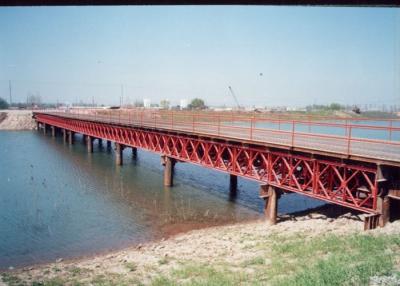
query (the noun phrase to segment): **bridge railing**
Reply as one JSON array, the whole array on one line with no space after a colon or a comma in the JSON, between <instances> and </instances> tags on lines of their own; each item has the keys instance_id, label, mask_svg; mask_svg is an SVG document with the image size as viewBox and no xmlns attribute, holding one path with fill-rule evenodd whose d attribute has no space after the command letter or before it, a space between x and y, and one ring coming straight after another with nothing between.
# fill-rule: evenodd
<instances>
[{"instance_id":1,"label":"bridge railing","mask_svg":"<svg viewBox=\"0 0 400 286\"><path fill-rule=\"evenodd\" d=\"M166 129L204 134L278 145L311 149L338 153L346 155L355 155L400 161L400 122L395 120L386 122L389 126L383 126L372 121L367 124L352 123L348 120L344 123L297 120L282 120L240 116L236 117L229 115L196 113L169 111L125 110L76 109L61 113L64 116L81 119L128 125L133 125L161 129ZM44 112L55 114L61 111L46 111Z\"/></svg>"}]
</instances>

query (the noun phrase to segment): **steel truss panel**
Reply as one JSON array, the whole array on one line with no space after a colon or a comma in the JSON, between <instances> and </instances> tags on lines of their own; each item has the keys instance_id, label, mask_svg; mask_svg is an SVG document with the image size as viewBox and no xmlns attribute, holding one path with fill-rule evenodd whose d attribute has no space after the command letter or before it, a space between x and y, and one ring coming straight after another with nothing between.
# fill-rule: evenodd
<instances>
[{"instance_id":1,"label":"steel truss panel","mask_svg":"<svg viewBox=\"0 0 400 286\"><path fill-rule=\"evenodd\" d=\"M225 172L257 181L261 183L268 184L290 192L294 192L335 204L347 207L368 213L377 213L377 199L378 195L377 174L377 169L354 164L340 163L326 159L314 159L309 156L292 154L283 152L266 150L265 147L249 147L214 141L209 139L203 139L157 131L130 127L124 127L112 124L95 122L37 114L36 117L37 121L87 135L112 141L128 146L141 148L205 167Z\"/></svg>"}]
</instances>

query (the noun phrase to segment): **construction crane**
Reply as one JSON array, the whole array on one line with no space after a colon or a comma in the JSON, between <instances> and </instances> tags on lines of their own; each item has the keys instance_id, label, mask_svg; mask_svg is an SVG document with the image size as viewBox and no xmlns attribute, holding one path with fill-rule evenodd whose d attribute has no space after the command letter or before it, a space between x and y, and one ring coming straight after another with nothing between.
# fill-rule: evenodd
<instances>
[{"instance_id":1,"label":"construction crane","mask_svg":"<svg viewBox=\"0 0 400 286\"><path fill-rule=\"evenodd\" d=\"M236 103L238 109L241 109L241 107L233 90L231 87L232 86L228 86L230 92Z\"/></svg>"}]
</instances>

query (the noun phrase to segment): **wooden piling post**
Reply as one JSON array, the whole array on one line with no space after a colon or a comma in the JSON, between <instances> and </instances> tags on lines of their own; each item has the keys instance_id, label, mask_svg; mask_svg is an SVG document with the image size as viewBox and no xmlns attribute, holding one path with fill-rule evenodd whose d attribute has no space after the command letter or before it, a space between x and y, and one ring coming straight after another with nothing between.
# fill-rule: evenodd
<instances>
[{"instance_id":1,"label":"wooden piling post","mask_svg":"<svg viewBox=\"0 0 400 286\"><path fill-rule=\"evenodd\" d=\"M116 161L116 165L123 165L123 150L124 146L123 145L119 143L115 143L115 151Z\"/></svg>"},{"instance_id":2,"label":"wooden piling post","mask_svg":"<svg viewBox=\"0 0 400 286\"><path fill-rule=\"evenodd\" d=\"M66 129L62 129L63 137L63 142L66 143L67 141L67 130Z\"/></svg>"},{"instance_id":3,"label":"wooden piling post","mask_svg":"<svg viewBox=\"0 0 400 286\"><path fill-rule=\"evenodd\" d=\"M69 143L70 145L74 144L74 132L72 131L68 131L68 135Z\"/></svg>"},{"instance_id":4,"label":"wooden piling post","mask_svg":"<svg viewBox=\"0 0 400 286\"><path fill-rule=\"evenodd\" d=\"M89 153L93 153L93 138L90 136L86 136L87 152Z\"/></svg>"},{"instance_id":5,"label":"wooden piling post","mask_svg":"<svg viewBox=\"0 0 400 286\"><path fill-rule=\"evenodd\" d=\"M175 159L167 156L162 156L162 159L164 167L164 186L171 187L169 186L173 186L174 164L175 166L176 161Z\"/></svg>"},{"instance_id":6,"label":"wooden piling post","mask_svg":"<svg viewBox=\"0 0 400 286\"><path fill-rule=\"evenodd\" d=\"M377 209L379 212L380 213L379 218L379 226L383 228L390 219L390 199L387 195L383 197L378 197L377 204Z\"/></svg>"},{"instance_id":7,"label":"wooden piling post","mask_svg":"<svg viewBox=\"0 0 400 286\"><path fill-rule=\"evenodd\" d=\"M137 159L137 148L136 147L132 147L132 159L135 160Z\"/></svg>"},{"instance_id":8,"label":"wooden piling post","mask_svg":"<svg viewBox=\"0 0 400 286\"><path fill-rule=\"evenodd\" d=\"M236 175L230 174L230 184L229 186L230 190L230 194L231 198L233 196L234 198L237 194L237 190L238 178Z\"/></svg>"},{"instance_id":9,"label":"wooden piling post","mask_svg":"<svg viewBox=\"0 0 400 286\"><path fill-rule=\"evenodd\" d=\"M265 203L264 212L266 220L272 225L276 224L277 220L278 199L279 199L281 195L281 191L274 187L269 185L261 185L260 188L260 197L264 199Z\"/></svg>"}]
</instances>

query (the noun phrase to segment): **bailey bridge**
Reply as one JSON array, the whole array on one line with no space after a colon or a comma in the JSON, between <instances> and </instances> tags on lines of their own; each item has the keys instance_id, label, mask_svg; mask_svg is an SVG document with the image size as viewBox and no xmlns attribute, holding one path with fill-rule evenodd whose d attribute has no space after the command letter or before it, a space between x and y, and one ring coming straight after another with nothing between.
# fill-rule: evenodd
<instances>
[{"instance_id":1,"label":"bailey bridge","mask_svg":"<svg viewBox=\"0 0 400 286\"><path fill-rule=\"evenodd\" d=\"M255 116L227 116L223 114L205 113L133 110L84 110L52 111L46 110L33 112L39 128L55 136L61 132L65 143L74 144L74 133L82 134L89 152L93 152L93 140L106 141L109 148L114 141L116 164L123 165L122 149L130 147L135 158L138 148L161 154L164 170L164 186L172 186L174 165L178 162L186 162L225 172L230 174L230 192L236 193L238 176L254 180L260 183L259 196L265 200L265 216L272 224L277 222L277 205L280 194L293 192L365 213L365 230L385 225L397 209L400 196L400 121L388 120L379 126L375 121L359 123L350 120L334 121L296 120L263 118Z\"/></svg>"}]
</instances>

